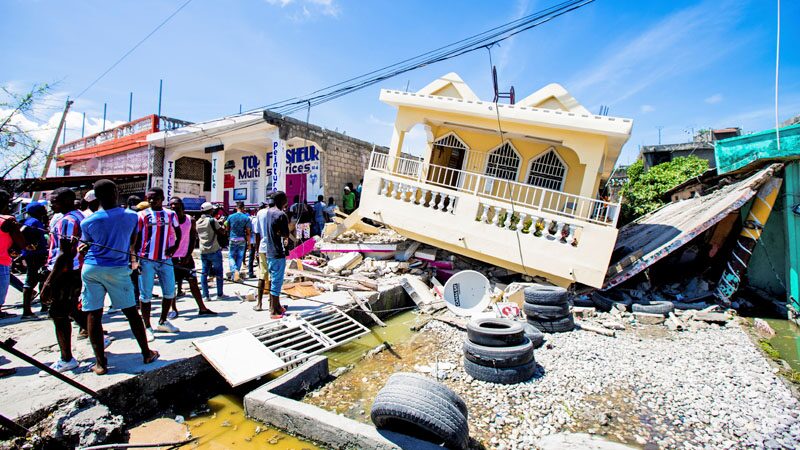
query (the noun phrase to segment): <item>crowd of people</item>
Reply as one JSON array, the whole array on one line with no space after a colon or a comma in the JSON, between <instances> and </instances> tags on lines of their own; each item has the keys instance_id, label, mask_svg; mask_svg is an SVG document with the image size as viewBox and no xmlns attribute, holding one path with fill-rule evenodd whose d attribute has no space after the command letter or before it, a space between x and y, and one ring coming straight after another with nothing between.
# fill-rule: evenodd
<instances>
[{"instance_id":1,"label":"crowd of people","mask_svg":"<svg viewBox=\"0 0 800 450\"><path fill-rule=\"evenodd\" d=\"M201 316L216 315L205 303L224 299L223 249L228 248L230 281L240 282L248 255L246 278L258 278L256 311L268 310L272 319L280 319L287 311L279 302L289 250L321 233L338 208L331 196L326 203L321 195L313 205L295 195L290 208L286 193L276 191L257 209L246 209L242 202L237 203L235 212L226 216L211 202L202 203L198 217L187 214L182 198L171 198L166 206L164 192L160 187L149 188L144 199L131 195L124 206L118 205L118 188L111 180L99 180L81 200L72 189L61 187L52 192L49 198L51 218L45 203L31 202L26 209L26 218L21 223L8 213L12 195L0 189L0 308L4 305L10 285L20 290L23 298L21 320L38 320L41 316L34 313L33 306L37 298L41 306L40 314L47 314L53 323L61 358L50 366L61 373L79 366L72 352L72 321L78 326L80 336L89 338L95 357L92 372L101 376L109 370L104 348L110 343L104 332L102 319L107 297L111 308L123 313L138 344L145 365L159 359L159 352L149 347L159 333L180 333L179 329L169 321L179 315L176 299L182 294L184 280ZM356 188L346 186L342 202L347 213L357 207L361 184ZM11 271L15 261L25 264L25 282L21 282ZM151 320L152 302L160 298L161 307L158 319ZM199 283L194 257L196 248L200 256ZM210 295L209 276L215 280L216 296ZM14 370L0 368L0 376L10 375ZM265 289L269 296L268 307L262 306ZM11 314L0 309L0 319L10 318ZM154 289L156 278L160 287L160 296Z\"/></svg>"}]
</instances>

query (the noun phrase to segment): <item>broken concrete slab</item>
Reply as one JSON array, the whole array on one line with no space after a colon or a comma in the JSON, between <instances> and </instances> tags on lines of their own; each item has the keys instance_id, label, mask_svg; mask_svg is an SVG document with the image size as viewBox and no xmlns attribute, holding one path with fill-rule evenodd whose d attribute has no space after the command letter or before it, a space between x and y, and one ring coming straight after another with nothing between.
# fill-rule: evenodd
<instances>
[{"instance_id":1,"label":"broken concrete slab","mask_svg":"<svg viewBox=\"0 0 800 450\"><path fill-rule=\"evenodd\" d=\"M334 272L340 272L344 270L350 270L354 268L363 261L363 257L360 253L356 252L346 253L328 262L327 268L328 267Z\"/></svg>"},{"instance_id":2,"label":"broken concrete slab","mask_svg":"<svg viewBox=\"0 0 800 450\"><path fill-rule=\"evenodd\" d=\"M656 325L664 323L666 319L665 315L659 314L646 313L638 312L634 312L633 315L636 321L642 324L652 325Z\"/></svg>"},{"instance_id":3,"label":"broken concrete slab","mask_svg":"<svg viewBox=\"0 0 800 450\"><path fill-rule=\"evenodd\" d=\"M596 316L596 309L593 307L587 307L573 306L572 311L576 319L577 318L590 318Z\"/></svg>"},{"instance_id":4,"label":"broken concrete slab","mask_svg":"<svg viewBox=\"0 0 800 450\"><path fill-rule=\"evenodd\" d=\"M442 449L432 443L396 433L377 429L373 427L324 410L316 406L293 400L259 389L246 395L244 399L245 414L249 417L274 427L316 442L324 442L327 447L335 449L372 449L376 450L415 449Z\"/></svg>"},{"instance_id":5,"label":"broken concrete slab","mask_svg":"<svg viewBox=\"0 0 800 450\"><path fill-rule=\"evenodd\" d=\"M426 312L430 312L435 310L444 308L445 306L444 302L440 300L431 292L429 287L420 279L418 277L410 276L406 276L401 279L401 285L409 295L414 302L420 309Z\"/></svg>"},{"instance_id":6,"label":"broken concrete slab","mask_svg":"<svg viewBox=\"0 0 800 450\"><path fill-rule=\"evenodd\" d=\"M36 433L43 436L47 436L63 443L81 447L102 444L109 441L120 441L124 436L124 420L122 416L112 414L108 408L87 396L83 396L60 407L43 422L38 425Z\"/></svg>"}]
</instances>

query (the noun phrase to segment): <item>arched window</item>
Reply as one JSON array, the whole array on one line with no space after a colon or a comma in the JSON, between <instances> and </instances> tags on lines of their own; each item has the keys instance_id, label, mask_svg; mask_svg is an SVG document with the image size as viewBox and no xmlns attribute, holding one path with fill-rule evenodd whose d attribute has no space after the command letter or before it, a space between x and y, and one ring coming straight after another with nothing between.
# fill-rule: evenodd
<instances>
[{"instance_id":1,"label":"arched window","mask_svg":"<svg viewBox=\"0 0 800 450\"><path fill-rule=\"evenodd\" d=\"M430 160L431 167L429 169L428 180L436 184L444 186L459 186L461 179L460 172L463 168L464 161L467 155L468 147L456 134L452 132L439 138L433 142L432 152Z\"/></svg>"},{"instance_id":2,"label":"arched window","mask_svg":"<svg viewBox=\"0 0 800 450\"><path fill-rule=\"evenodd\" d=\"M488 156L487 164L485 173L489 176L496 178L512 181L516 181L518 171L520 163L520 158L517 152L509 142L505 142L500 146L491 151Z\"/></svg>"},{"instance_id":3,"label":"arched window","mask_svg":"<svg viewBox=\"0 0 800 450\"><path fill-rule=\"evenodd\" d=\"M527 178L527 183L531 185L548 189L560 191L562 190L567 167L552 147L548 151L532 160L529 172Z\"/></svg>"}]
</instances>

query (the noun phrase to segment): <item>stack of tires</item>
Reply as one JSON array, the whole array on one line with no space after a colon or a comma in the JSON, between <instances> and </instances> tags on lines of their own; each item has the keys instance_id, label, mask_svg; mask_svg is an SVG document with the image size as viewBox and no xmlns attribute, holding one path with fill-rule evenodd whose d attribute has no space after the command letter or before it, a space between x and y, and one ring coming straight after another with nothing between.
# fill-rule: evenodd
<instances>
[{"instance_id":1,"label":"stack of tires","mask_svg":"<svg viewBox=\"0 0 800 450\"><path fill-rule=\"evenodd\" d=\"M534 359L534 345L530 338L525 335L525 331L521 323L506 319L485 318L473 320L467 324L467 338L463 344L464 360L464 368L467 374L478 380L501 384L515 384L528 380L533 377L536 371L536 363Z\"/></svg>"},{"instance_id":2,"label":"stack of tires","mask_svg":"<svg viewBox=\"0 0 800 450\"><path fill-rule=\"evenodd\" d=\"M537 285L524 288L524 302L523 309L526 315L528 323L542 332L549 333L565 332L574 330L575 324L573 316L570 310L570 305L567 291L563 288L555 286Z\"/></svg>"},{"instance_id":3,"label":"stack of tires","mask_svg":"<svg viewBox=\"0 0 800 450\"><path fill-rule=\"evenodd\" d=\"M378 393L371 409L371 419L377 428L389 430L432 442L438 445L443 444L448 448L457 449L466 449L469 443L468 414L466 404L457 394L444 385L430 378L415 373L394 373Z\"/></svg>"}]
</instances>

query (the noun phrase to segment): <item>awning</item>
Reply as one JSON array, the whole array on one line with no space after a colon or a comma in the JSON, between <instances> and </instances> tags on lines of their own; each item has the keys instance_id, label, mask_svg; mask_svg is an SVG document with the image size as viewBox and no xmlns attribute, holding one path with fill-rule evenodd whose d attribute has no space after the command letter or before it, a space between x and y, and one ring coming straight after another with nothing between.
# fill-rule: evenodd
<instances>
[{"instance_id":1,"label":"awning","mask_svg":"<svg viewBox=\"0 0 800 450\"><path fill-rule=\"evenodd\" d=\"M716 224L731 213L742 207L755 195L758 188L778 170L782 169L782 164L772 164L760 170L747 178L723 187L707 195L669 204L623 227L619 233L615 250L626 248L630 251L620 256L619 260L634 259L633 263L616 273L607 277L604 284L603 290L614 287L636 275L676 250ZM633 256L640 251L642 256L637 258Z\"/></svg>"},{"instance_id":2,"label":"awning","mask_svg":"<svg viewBox=\"0 0 800 450\"><path fill-rule=\"evenodd\" d=\"M95 182L101 179L108 179L118 184L139 181L144 181L147 177L147 173L128 173L126 174L110 174L75 176L49 177L40 178L10 179L0 180L0 183L10 192L33 192L50 191L62 186L76 189L85 188L90 189Z\"/></svg>"}]
</instances>

